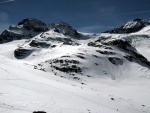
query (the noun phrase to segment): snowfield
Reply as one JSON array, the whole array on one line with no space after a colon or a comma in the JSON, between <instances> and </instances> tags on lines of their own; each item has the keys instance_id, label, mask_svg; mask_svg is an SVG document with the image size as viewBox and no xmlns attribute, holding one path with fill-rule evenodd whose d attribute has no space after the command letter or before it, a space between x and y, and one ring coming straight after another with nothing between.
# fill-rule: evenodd
<instances>
[{"instance_id":1,"label":"snowfield","mask_svg":"<svg viewBox=\"0 0 150 113\"><path fill-rule=\"evenodd\" d=\"M147 27L136 33L126 34L114 34L104 33L95 35L91 34L82 33L82 39L71 38L70 36L66 36L61 33L55 32L52 30L42 33L30 39L15 40L7 43L0 44L0 113L32 113L35 111L44 111L47 113L150 113L150 68L144 64L137 60L132 62L128 61L124 56L130 53L118 49L113 46L104 45L108 48L99 45L95 47L91 46L88 46L88 43L95 41L94 43L99 44L97 41L100 37L104 37L108 38L101 44L119 39L132 40L132 44L137 50L137 51L131 48L131 52L134 51L141 54L150 61L150 37L150 31ZM32 50L34 51L24 58L15 58L14 51L19 47ZM64 72L58 69L65 63L70 66L73 63L80 67L75 67L79 70L70 70L74 72ZM29 46L33 40L36 40L51 45L48 47L41 45L38 47ZM109 61L108 58L116 58ZM117 62L110 62L114 60Z\"/></svg>"}]
</instances>

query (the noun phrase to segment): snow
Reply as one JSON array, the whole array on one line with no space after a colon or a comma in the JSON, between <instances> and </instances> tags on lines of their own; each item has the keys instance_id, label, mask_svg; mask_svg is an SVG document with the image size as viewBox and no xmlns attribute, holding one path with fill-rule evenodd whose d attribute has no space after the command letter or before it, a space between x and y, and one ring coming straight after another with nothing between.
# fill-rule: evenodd
<instances>
[{"instance_id":1,"label":"snow","mask_svg":"<svg viewBox=\"0 0 150 113\"><path fill-rule=\"evenodd\" d=\"M102 36L109 37L110 40L122 38L127 38L132 37L143 34L149 36L149 30L143 30L146 32L140 32L132 34L127 35L119 34L105 34L105 33L98 35L87 34L83 33L83 35L88 35L92 37L91 39L82 38L82 39L77 41L80 45L79 46L65 45L56 41L52 42L58 46L54 48L41 49L43 48L37 49L30 55L24 59L20 60L16 59L13 53L16 48L23 45L23 47L29 48L28 42L24 43L26 40L13 41L5 44L0 44L0 113L31 113L34 111L44 111L48 113L144 113L142 112L149 113L150 111L150 70L136 63L125 60L123 65L116 66L112 64L108 61L108 56L102 55L96 52L94 47L90 47L85 44ZM42 62L46 68L48 64L44 64L44 61L62 57L65 55L69 55L73 59L77 60L81 62L79 65L85 67L85 70L83 70L83 75L77 74L76 76L81 78L81 81L74 80L68 75L62 72L57 71L58 75L55 76L51 69L47 68L46 72L34 69L34 65ZM149 47L150 39L143 39L142 41L138 41L134 43L136 50L150 60L150 54ZM43 34L40 34L33 38L34 39L45 40L39 36L42 35L46 38L49 37L55 38L57 37L66 38L71 38L62 34L55 33L51 30ZM117 51L117 49L109 50L116 52L115 57L121 58L125 53ZM77 53L84 53L87 60L80 59L76 57ZM92 54L100 57L99 59L92 56ZM60 75L66 76L66 78L61 78ZM101 64L97 66L93 63ZM83 76L85 75L90 75L91 77ZM74 38L73 41L76 41ZM115 80L111 79L115 78ZM84 84L80 84L83 82ZM106 71L107 75L105 73Z\"/></svg>"},{"instance_id":2,"label":"snow","mask_svg":"<svg viewBox=\"0 0 150 113\"><path fill-rule=\"evenodd\" d=\"M132 28L136 26L138 26L138 22L136 21L132 22L134 21L131 21L127 23L122 27L125 29Z\"/></svg>"},{"instance_id":3,"label":"snow","mask_svg":"<svg viewBox=\"0 0 150 113\"><path fill-rule=\"evenodd\" d=\"M150 26L146 26L148 27L145 27L137 33L144 33L144 34L148 33L149 35L150 31Z\"/></svg>"}]
</instances>

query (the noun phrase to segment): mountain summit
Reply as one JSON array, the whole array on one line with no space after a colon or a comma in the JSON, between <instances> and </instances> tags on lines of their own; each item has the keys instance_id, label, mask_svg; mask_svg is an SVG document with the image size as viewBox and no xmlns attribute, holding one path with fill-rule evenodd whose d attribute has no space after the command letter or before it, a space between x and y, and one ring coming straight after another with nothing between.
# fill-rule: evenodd
<instances>
[{"instance_id":1,"label":"mountain summit","mask_svg":"<svg viewBox=\"0 0 150 113\"><path fill-rule=\"evenodd\" d=\"M114 29L112 30L104 32L107 33L115 33L119 34L126 33L133 33L139 31L143 28L150 25L150 21L149 20L145 20L137 18L138 19L135 19L131 21L128 22L120 27Z\"/></svg>"},{"instance_id":2,"label":"mountain summit","mask_svg":"<svg viewBox=\"0 0 150 113\"><path fill-rule=\"evenodd\" d=\"M18 23L18 25L11 25L7 30L3 31L1 35L0 36L0 43L2 43L9 42L13 40L28 39L33 37L43 32L49 31L50 30L58 33L61 34L75 38L79 38L82 36L79 33L68 24L62 21L56 24L46 24L43 22L37 19L33 18L28 18L26 19L25 19Z\"/></svg>"},{"instance_id":3,"label":"mountain summit","mask_svg":"<svg viewBox=\"0 0 150 113\"><path fill-rule=\"evenodd\" d=\"M48 30L47 24L44 23L39 20L32 18L29 18L25 19L18 23L18 26L22 26L27 30L31 30L37 32L44 32Z\"/></svg>"}]
</instances>

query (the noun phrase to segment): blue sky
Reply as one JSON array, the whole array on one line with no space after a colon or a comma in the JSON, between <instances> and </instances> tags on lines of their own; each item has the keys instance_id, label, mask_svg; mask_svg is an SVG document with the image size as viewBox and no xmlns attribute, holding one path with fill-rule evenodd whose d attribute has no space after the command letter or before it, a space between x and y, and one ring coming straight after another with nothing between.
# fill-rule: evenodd
<instances>
[{"instance_id":1,"label":"blue sky","mask_svg":"<svg viewBox=\"0 0 150 113\"><path fill-rule=\"evenodd\" d=\"M150 0L123 0L125 1L119 0L0 0L0 32L8 27L8 26L12 24L16 24L20 21L25 18L36 18L46 23L56 23L60 21L64 21L68 23L72 26L79 31L97 33L99 33L103 31L108 30L121 25L122 24L130 20L137 18L147 19L150 20Z\"/></svg>"}]
</instances>

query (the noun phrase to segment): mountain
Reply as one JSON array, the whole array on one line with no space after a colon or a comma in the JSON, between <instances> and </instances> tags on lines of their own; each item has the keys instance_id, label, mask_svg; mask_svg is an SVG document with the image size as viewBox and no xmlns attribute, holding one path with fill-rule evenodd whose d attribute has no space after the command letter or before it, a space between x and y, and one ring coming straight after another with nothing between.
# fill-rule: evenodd
<instances>
[{"instance_id":1,"label":"mountain","mask_svg":"<svg viewBox=\"0 0 150 113\"><path fill-rule=\"evenodd\" d=\"M150 112L150 102L149 90L150 81L149 83L150 75L150 53L149 49L150 37L150 26L148 20L137 19L133 20L122 26L113 30L98 34L82 33L75 30L72 26L65 22L47 24L39 20L32 18L27 18L18 23L18 25L12 25L0 35L0 84L0 112L7 113L7 112L14 113L37 113L41 111L41 113L81 113L79 112L88 113L121 113L125 112L132 113Z\"/></svg>"},{"instance_id":2,"label":"mountain","mask_svg":"<svg viewBox=\"0 0 150 113\"><path fill-rule=\"evenodd\" d=\"M150 25L150 21L148 20L143 20L138 18L136 19L135 19L131 21L127 22L127 23L119 27L109 31L104 32L107 33L115 33L119 34L126 33L132 33L137 32L144 28L145 27Z\"/></svg>"},{"instance_id":3,"label":"mountain","mask_svg":"<svg viewBox=\"0 0 150 113\"><path fill-rule=\"evenodd\" d=\"M50 25L52 24L48 25L41 21L37 19L32 18L29 18L25 19L18 23L18 25L11 25L8 29L8 30L3 31L1 35L0 36L0 43L10 42L10 41L14 40L25 39L29 39L43 32L49 31L50 29L54 31L55 32L62 34L66 36L70 36L78 38L80 37L80 34L68 24L62 21L58 23L53 25L54 26Z\"/></svg>"}]
</instances>

